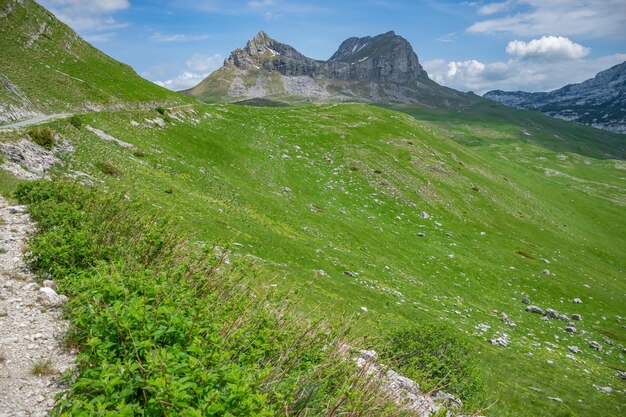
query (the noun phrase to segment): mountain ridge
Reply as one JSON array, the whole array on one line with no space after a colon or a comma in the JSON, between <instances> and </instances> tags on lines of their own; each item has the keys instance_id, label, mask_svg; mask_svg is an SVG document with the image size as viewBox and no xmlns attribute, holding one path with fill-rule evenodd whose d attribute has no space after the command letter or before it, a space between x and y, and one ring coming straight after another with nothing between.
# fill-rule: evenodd
<instances>
[{"instance_id":1,"label":"mountain ridge","mask_svg":"<svg viewBox=\"0 0 626 417\"><path fill-rule=\"evenodd\" d=\"M626 61L600 72L595 77L576 84L569 84L561 88L548 92L538 92L532 93L521 91L511 91L493 90L486 93L482 96L511 107L540 111L551 116L619 133L626 133Z\"/></svg>"},{"instance_id":2,"label":"mountain ridge","mask_svg":"<svg viewBox=\"0 0 626 417\"><path fill-rule=\"evenodd\" d=\"M291 101L362 101L380 103L428 104L434 103L444 105L446 100L459 104L471 101L466 94L438 85L428 77L411 45L407 40L391 31L376 36L352 37L345 40L328 60L318 60L307 57L289 45L276 41L261 30L244 47L234 50L224 62L223 66L194 87L182 93L206 101L230 101L260 98L276 98Z\"/></svg>"}]
</instances>

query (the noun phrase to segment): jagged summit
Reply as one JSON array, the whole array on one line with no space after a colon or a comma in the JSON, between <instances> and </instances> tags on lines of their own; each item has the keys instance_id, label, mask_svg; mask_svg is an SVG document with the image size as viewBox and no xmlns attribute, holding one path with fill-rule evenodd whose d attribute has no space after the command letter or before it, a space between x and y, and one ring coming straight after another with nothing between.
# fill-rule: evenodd
<instances>
[{"instance_id":1,"label":"jagged summit","mask_svg":"<svg viewBox=\"0 0 626 417\"><path fill-rule=\"evenodd\" d=\"M277 41L261 30L241 48L235 49L225 61L223 67L209 76L198 85L184 93L208 101L223 101L259 98L275 98L296 101L307 100L338 101L368 101L382 103L398 102L431 104L435 101L439 104L447 105L468 100L466 95L440 86L429 79L410 43L405 39L391 31L376 36L352 37L342 42L337 51L326 61L313 59L305 56L291 46Z\"/></svg>"},{"instance_id":2,"label":"jagged summit","mask_svg":"<svg viewBox=\"0 0 626 417\"><path fill-rule=\"evenodd\" d=\"M550 92L542 92L530 93L521 91L509 92L497 90L487 92L484 97L512 107L537 110L557 118L569 120L620 133L626 133L626 61L600 72L593 78L578 84L571 84Z\"/></svg>"}]
</instances>

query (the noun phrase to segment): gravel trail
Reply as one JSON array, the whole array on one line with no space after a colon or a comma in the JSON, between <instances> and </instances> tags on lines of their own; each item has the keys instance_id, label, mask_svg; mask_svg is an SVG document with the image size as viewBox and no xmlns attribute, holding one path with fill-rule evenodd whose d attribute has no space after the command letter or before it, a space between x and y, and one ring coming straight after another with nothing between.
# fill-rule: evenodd
<instances>
[{"instance_id":1,"label":"gravel trail","mask_svg":"<svg viewBox=\"0 0 626 417\"><path fill-rule=\"evenodd\" d=\"M0 196L0 417L47 416L54 403L54 396L63 389L58 380L60 374L72 366L75 356L59 345L69 325L62 319L60 305L68 299L54 292L56 285L51 281L44 281L45 288L40 286L24 262L23 254L28 234L34 230L34 226L28 214L25 206L12 206ZM32 372L36 366L48 363L48 366L40 366L45 375L36 375Z\"/></svg>"}]
</instances>

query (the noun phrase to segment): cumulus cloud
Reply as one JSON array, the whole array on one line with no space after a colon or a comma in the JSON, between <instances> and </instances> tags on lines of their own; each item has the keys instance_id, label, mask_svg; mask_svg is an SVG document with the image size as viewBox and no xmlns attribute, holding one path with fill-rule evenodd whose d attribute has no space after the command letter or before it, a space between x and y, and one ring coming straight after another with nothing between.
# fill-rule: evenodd
<instances>
[{"instance_id":1,"label":"cumulus cloud","mask_svg":"<svg viewBox=\"0 0 626 417\"><path fill-rule=\"evenodd\" d=\"M177 69L175 66L163 63L156 66L142 73L144 77L151 80L156 84L174 91L178 91L190 88L198 84L212 72L220 67L223 62L223 58L220 54L209 55L211 56L196 53L186 61L184 69L180 73L173 77L163 80L167 74L175 74ZM181 71L179 66L178 71Z\"/></svg>"},{"instance_id":2,"label":"cumulus cloud","mask_svg":"<svg viewBox=\"0 0 626 417\"><path fill-rule=\"evenodd\" d=\"M130 4L128 0L40 0L40 3L55 14L60 20L67 24L75 30L79 32L86 38L90 38L96 41L102 42L110 40L115 34L110 30L129 26L125 23L119 23L113 18L113 14L119 11L129 8ZM109 33L99 33L97 32L109 31Z\"/></svg>"},{"instance_id":3,"label":"cumulus cloud","mask_svg":"<svg viewBox=\"0 0 626 417\"><path fill-rule=\"evenodd\" d=\"M169 89L174 91L178 91L191 88L196 85L209 75L208 73L200 74L186 71L173 78L163 81L154 81L154 83L158 85Z\"/></svg>"},{"instance_id":4,"label":"cumulus cloud","mask_svg":"<svg viewBox=\"0 0 626 417\"><path fill-rule=\"evenodd\" d=\"M220 67L223 62L223 57L219 54L215 54L211 56L208 56L200 54L194 54L190 59L186 61L186 64L189 69L197 71L212 71Z\"/></svg>"},{"instance_id":5,"label":"cumulus cloud","mask_svg":"<svg viewBox=\"0 0 626 417\"><path fill-rule=\"evenodd\" d=\"M509 42L506 48L506 53L513 58L522 60L529 59L554 60L569 60L582 58L589 54L590 48L578 44L565 37L558 36L544 36L539 39L534 39L528 42L516 40Z\"/></svg>"},{"instance_id":6,"label":"cumulus cloud","mask_svg":"<svg viewBox=\"0 0 626 417\"><path fill-rule=\"evenodd\" d=\"M480 7L477 12L484 15L495 15L511 10L509 14L480 21L475 23L468 28L468 32L483 33L507 32L522 36L537 36L553 34L558 34L566 36L579 35L584 35L592 37L603 37L607 36L622 39L626 38L626 2L622 0L512 0L502 3L491 3Z\"/></svg>"},{"instance_id":7,"label":"cumulus cloud","mask_svg":"<svg viewBox=\"0 0 626 417\"><path fill-rule=\"evenodd\" d=\"M483 15L490 15L498 13L506 10L510 8L514 5L514 1L507 1L503 2L491 3L480 6L478 10L478 14Z\"/></svg>"},{"instance_id":8,"label":"cumulus cloud","mask_svg":"<svg viewBox=\"0 0 626 417\"><path fill-rule=\"evenodd\" d=\"M154 32L150 37L150 39L156 42L192 42L204 40L208 39L211 36L207 34L198 35L176 34L163 34L159 32Z\"/></svg>"},{"instance_id":9,"label":"cumulus cloud","mask_svg":"<svg viewBox=\"0 0 626 417\"><path fill-rule=\"evenodd\" d=\"M506 62L499 62L485 63L477 60L455 61L448 62L440 59L424 62L423 65L431 79L443 85L463 91L473 91L480 94L497 89L513 91L519 90L532 92L537 91L550 91L571 83L577 83L593 77L599 72L626 60L626 54L615 54L591 60L582 59L574 61L552 61L520 60L510 59Z\"/></svg>"}]
</instances>

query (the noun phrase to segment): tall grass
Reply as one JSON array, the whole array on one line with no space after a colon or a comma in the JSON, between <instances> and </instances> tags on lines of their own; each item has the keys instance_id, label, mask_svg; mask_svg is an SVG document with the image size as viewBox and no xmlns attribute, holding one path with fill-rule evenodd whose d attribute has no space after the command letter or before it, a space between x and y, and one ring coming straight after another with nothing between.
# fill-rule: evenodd
<instances>
[{"instance_id":1,"label":"tall grass","mask_svg":"<svg viewBox=\"0 0 626 417\"><path fill-rule=\"evenodd\" d=\"M61 291L70 297L67 314L73 326L68 343L80 347L75 374L67 377L71 387L58 399L54 414L60 416L101 415L192 416L308 416L312 415L343 416L400 415L402 407L390 401L378 386L379 381L367 376L342 354L348 328L330 328L292 313L289 307L290 296L253 285L254 265L242 260L228 266L224 261L224 254L191 242L169 221L154 214L149 215L135 203L125 200L122 194L98 192L70 184L35 182L21 185L15 194L21 203L28 204L40 230L30 240L32 266L50 272L58 282Z\"/></svg>"}]
</instances>

